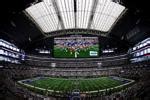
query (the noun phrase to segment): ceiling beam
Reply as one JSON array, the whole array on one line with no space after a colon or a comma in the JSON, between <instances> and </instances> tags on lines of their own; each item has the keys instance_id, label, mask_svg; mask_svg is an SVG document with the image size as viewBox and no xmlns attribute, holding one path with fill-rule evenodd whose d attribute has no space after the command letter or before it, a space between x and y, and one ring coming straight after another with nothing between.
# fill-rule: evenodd
<instances>
[{"instance_id":1,"label":"ceiling beam","mask_svg":"<svg viewBox=\"0 0 150 100\"><path fill-rule=\"evenodd\" d=\"M91 14L89 20L87 29L88 28L89 30L92 24L94 14L98 3L98 0L96 0L93 2Z\"/></svg>"},{"instance_id":2,"label":"ceiling beam","mask_svg":"<svg viewBox=\"0 0 150 100\"><path fill-rule=\"evenodd\" d=\"M106 37L106 33L104 32L98 31L100 30L86 29L66 29L64 30L59 30L54 32L50 32L48 35L48 37L58 36L62 35L71 34L77 33L78 34L88 34L100 36Z\"/></svg>"},{"instance_id":3,"label":"ceiling beam","mask_svg":"<svg viewBox=\"0 0 150 100\"><path fill-rule=\"evenodd\" d=\"M56 0L52 0L53 5L58 17L59 21L58 26L59 24L60 23L62 29L65 29L64 23L61 16L59 7L58 6L56 2ZM58 28L59 28L60 27L58 27Z\"/></svg>"},{"instance_id":4,"label":"ceiling beam","mask_svg":"<svg viewBox=\"0 0 150 100\"><path fill-rule=\"evenodd\" d=\"M77 10L77 2L78 1L74 0L74 12L75 16L74 14L75 18L75 28L77 28L77 18L76 20L77 16L76 14Z\"/></svg>"}]
</instances>

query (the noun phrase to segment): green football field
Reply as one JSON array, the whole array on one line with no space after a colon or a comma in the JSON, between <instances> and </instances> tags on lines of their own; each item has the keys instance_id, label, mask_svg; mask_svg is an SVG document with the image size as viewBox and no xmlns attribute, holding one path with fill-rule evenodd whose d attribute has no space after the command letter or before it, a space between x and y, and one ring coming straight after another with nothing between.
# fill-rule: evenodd
<instances>
[{"instance_id":1,"label":"green football field","mask_svg":"<svg viewBox=\"0 0 150 100\"><path fill-rule=\"evenodd\" d=\"M80 90L80 92L85 92L94 91L106 89L111 88L125 84L125 83L121 82L123 81L112 79L114 78L108 77L93 78L85 79L74 79L58 78L54 78L46 77L48 78L41 79L37 79L33 81L28 84L29 83L21 83L23 84L27 84L31 86L25 86L28 87L32 86L48 90L51 90L65 92L70 92L76 89Z\"/></svg>"},{"instance_id":2,"label":"green football field","mask_svg":"<svg viewBox=\"0 0 150 100\"><path fill-rule=\"evenodd\" d=\"M72 52L67 48L62 48L55 46L54 47L54 54L53 52L54 56L54 57L63 58L76 58L75 53L76 52ZM89 52L92 51L97 51L99 54L99 46L98 45L94 45L87 48L83 49L77 51L78 55L77 53L77 58L85 58L92 57L92 55L91 57ZM98 57L98 56L99 55L95 56Z\"/></svg>"}]
</instances>

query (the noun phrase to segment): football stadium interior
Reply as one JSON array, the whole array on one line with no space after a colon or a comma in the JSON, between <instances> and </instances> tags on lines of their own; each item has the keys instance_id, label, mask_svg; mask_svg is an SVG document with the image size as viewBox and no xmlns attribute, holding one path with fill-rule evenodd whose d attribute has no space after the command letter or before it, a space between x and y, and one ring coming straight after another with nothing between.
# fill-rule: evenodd
<instances>
[{"instance_id":1,"label":"football stadium interior","mask_svg":"<svg viewBox=\"0 0 150 100\"><path fill-rule=\"evenodd\" d=\"M150 8L148 0L73 0L4 0L0 4L0 13L1 11L0 20L0 100L150 100L150 12Z\"/></svg>"}]
</instances>

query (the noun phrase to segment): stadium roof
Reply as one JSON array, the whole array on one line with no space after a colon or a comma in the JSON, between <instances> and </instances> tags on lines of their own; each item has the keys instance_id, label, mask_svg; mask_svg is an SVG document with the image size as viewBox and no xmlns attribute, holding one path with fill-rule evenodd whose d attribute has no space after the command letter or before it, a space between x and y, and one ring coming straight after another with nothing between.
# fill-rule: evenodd
<instances>
[{"instance_id":1,"label":"stadium roof","mask_svg":"<svg viewBox=\"0 0 150 100\"><path fill-rule=\"evenodd\" d=\"M50 23L48 23L42 24L48 26L44 29L41 28L35 20L31 16L27 11L31 7L37 6L38 5L42 3L45 5L45 0L2 0L0 4L0 10L1 14L0 19L0 38L4 39L13 43L19 47L25 49L29 49L34 46L34 42L36 44L40 44L42 40L44 40L49 36L58 36L66 34L73 34L77 33L90 34L101 36L106 36L99 39L101 44L106 46L107 48L107 44L110 44L119 45L114 43L115 40L118 40L120 44L121 45L125 48L125 44L132 46L145 38L149 36L150 30L150 8L148 0L111 0L113 1L104 0L102 1L107 1L107 3L99 3L97 3L103 0L73 0L76 1L76 3L72 2L74 5L72 7L70 3L65 2L68 0L50 0L54 8L54 13L51 15L56 17L58 22L57 23L57 27L55 26L51 27L51 26L46 25ZM116 16L117 21L116 19L114 22L110 22L109 27L105 28L104 27L108 25L110 17L110 19L114 18L111 12L114 11L111 7L113 8L117 7L121 7L120 14L118 12L118 16ZM102 12L102 10L101 9L101 13L96 13L96 11L98 12L98 7L105 8L106 10ZM106 16L105 22L103 19L103 23L99 23L103 16ZM62 8L64 5L69 6L71 7L67 7L69 11L69 13L66 8ZM72 14L70 13L74 13L75 17L68 17ZM70 23L71 19L68 18L70 18L74 19L74 23ZM89 16L82 20L83 16ZM77 17L77 13L79 17L79 12L80 14L80 19ZM80 22L76 20L80 20L84 22L77 23ZM96 19L96 15L98 17L99 15L99 19ZM74 27L70 25L70 24L74 24ZM83 7L85 7L86 10L83 10ZM108 10L107 15L105 11ZM61 2L65 1L64 2L66 3L59 3ZM41 9L37 11L40 11L44 9ZM41 17L41 20L43 20L43 17ZM108 38L108 41L104 39ZM79 2L79 1L84 1L80 3ZM116 15L117 12L113 13ZM95 23L94 20L94 15L95 17ZM49 28L50 27L50 29L46 29L47 27ZM71 3L72 0L69 0ZM102 31L106 31L107 32L102 32ZM47 42L42 41L45 43ZM120 42L121 40L123 43ZM99 6L102 5L103 4L103 6ZM72 11L69 10L72 9ZM81 5L78 4L83 4ZM46 7L45 10L47 9ZM63 16L68 16L66 17ZM63 22L65 21L66 23ZM54 25L56 24L55 22ZM111 38L112 40L109 39ZM48 44L49 46L49 41Z\"/></svg>"},{"instance_id":2,"label":"stadium roof","mask_svg":"<svg viewBox=\"0 0 150 100\"><path fill-rule=\"evenodd\" d=\"M118 3L120 2L116 3L111 0L42 0L44 1L33 4L29 7L26 9L25 10L27 13L36 23L42 30L45 33L52 32L57 30L72 29L90 29L97 30L105 32L108 32L112 27L115 23L121 16L125 10L125 9L126 8Z\"/></svg>"}]
</instances>

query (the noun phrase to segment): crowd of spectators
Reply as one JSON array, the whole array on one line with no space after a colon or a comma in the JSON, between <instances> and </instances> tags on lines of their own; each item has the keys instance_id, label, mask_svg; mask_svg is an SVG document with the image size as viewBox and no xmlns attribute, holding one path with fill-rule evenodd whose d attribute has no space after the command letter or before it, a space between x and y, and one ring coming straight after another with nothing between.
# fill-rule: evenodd
<instances>
[{"instance_id":1,"label":"crowd of spectators","mask_svg":"<svg viewBox=\"0 0 150 100\"><path fill-rule=\"evenodd\" d=\"M62 77L94 77L105 76L109 76L113 75L132 79L135 80L135 83L129 87L122 90L118 92L113 93L110 91L105 92L107 93L98 93L93 96L94 95L81 95L81 100L149 100L150 98L150 79L149 81L150 73L150 62L132 63L115 66L111 66L103 67L105 66L98 67L94 67L86 68L81 66L81 68L68 68L64 67L60 68L54 67L56 68L46 67L38 67L34 65L24 64L13 64L5 62L1 62L0 75L0 86L1 84L0 91L0 98L1 100L5 100L7 97L11 97L11 100L61 100L65 100L69 97L63 97L47 96L37 94L26 89L17 84L16 81L18 80L40 76Z\"/></svg>"}]
</instances>

